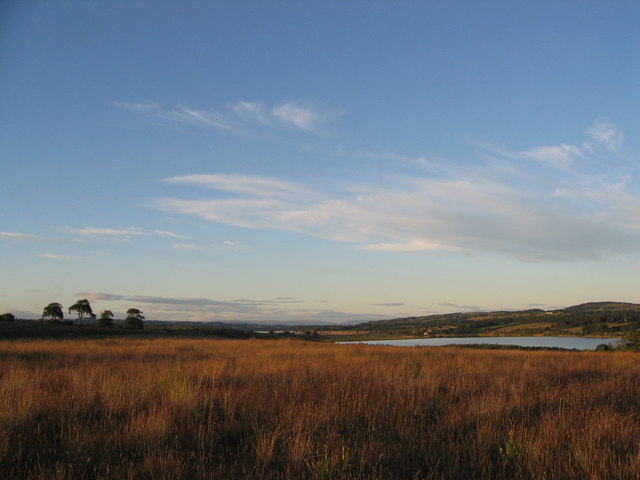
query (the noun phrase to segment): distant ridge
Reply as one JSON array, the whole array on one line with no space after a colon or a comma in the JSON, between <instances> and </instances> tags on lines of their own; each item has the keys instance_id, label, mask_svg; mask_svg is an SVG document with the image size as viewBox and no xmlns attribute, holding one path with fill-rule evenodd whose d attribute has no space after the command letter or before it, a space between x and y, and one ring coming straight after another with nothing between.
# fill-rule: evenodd
<instances>
[{"instance_id":1,"label":"distant ridge","mask_svg":"<svg viewBox=\"0 0 640 480\"><path fill-rule=\"evenodd\" d=\"M361 323L347 328L380 332L414 334L425 333L446 335L453 334L474 334L485 335L492 332L497 335L508 334L568 334L587 335L591 334L616 335L631 327L640 327L640 304L625 302L601 301L603 302L591 302L554 310L543 310L538 308L515 311L463 312L399 318Z\"/></svg>"}]
</instances>

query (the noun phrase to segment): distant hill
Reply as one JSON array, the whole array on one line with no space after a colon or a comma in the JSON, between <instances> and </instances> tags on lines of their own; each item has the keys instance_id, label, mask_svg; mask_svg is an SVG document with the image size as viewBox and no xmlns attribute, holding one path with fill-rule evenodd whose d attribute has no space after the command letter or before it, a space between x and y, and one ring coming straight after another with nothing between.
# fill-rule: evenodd
<instances>
[{"instance_id":1,"label":"distant hill","mask_svg":"<svg viewBox=\"0 0 640 480\"><path fill-rule=\"evenodd\" d=\"M592 302L556 310L531 309L518 311L466 312L401 318L368 322L347 327L343 329L393 334L428 335L557 335L569 334L574 335L621 335L624 331L640 327L640 304L617 302Z\"/></svg>"}]
</instances>

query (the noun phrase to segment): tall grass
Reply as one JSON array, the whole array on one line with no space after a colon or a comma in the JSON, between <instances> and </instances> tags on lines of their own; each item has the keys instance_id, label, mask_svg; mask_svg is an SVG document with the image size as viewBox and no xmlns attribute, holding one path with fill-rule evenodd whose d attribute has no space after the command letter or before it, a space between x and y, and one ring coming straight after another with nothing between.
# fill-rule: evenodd
<instances>
[{"instance_id":1,"label":"tall grass","mask_svg":"<svg viewBox=\"0 0 640 480\"><path fill-rule=\"evenodd\" d=\"M0 342L0 479L222 479L226 478L337 479L558 479L636 479L640 468L640 357L630 353L581 353L403 348L260 340L97 340Z\"/></svg>"}]
</instances>

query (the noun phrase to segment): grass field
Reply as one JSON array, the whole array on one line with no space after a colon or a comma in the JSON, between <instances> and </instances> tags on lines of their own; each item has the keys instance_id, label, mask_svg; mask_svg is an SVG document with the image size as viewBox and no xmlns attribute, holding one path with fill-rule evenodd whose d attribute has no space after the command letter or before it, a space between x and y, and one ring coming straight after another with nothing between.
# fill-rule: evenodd
<instances>
[{"instance_id":1,"label":"grass field","mask_svg":"<svg viewBox=\"0 0 640 480\"><path fill-rule=\"evenodd\" d=\"M483 351L449 348L426 349L265 340L107 339L99 340L0 341L0 479L224 479L228 478L339 479L635 479L640 471L640 356L630 353L515 351Z\"/></svg>"}]
</instances>

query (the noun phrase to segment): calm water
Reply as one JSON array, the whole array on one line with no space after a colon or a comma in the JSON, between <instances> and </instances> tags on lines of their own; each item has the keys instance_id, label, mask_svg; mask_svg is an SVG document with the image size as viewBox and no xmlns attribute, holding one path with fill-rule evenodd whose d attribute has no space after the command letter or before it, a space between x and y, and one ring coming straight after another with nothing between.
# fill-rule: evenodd
<instances>
[{"instance_id":1,"label":"calm water","mask_svg":"<svg viewBox=\"0 0 640 480\"><path fill-rule=\"evenodd\" d=\"M594 350L600 344L615 344L619 339L613 338L558 337L448 337L446 338L426 338L394 340L379 340L356 342L336 342L339 343L360 343L374 345L417 346L441 346L455 344L483 344L510 345L532 347L554 347L570 349L587 350Z\"/></svg>"}]
</instances>

